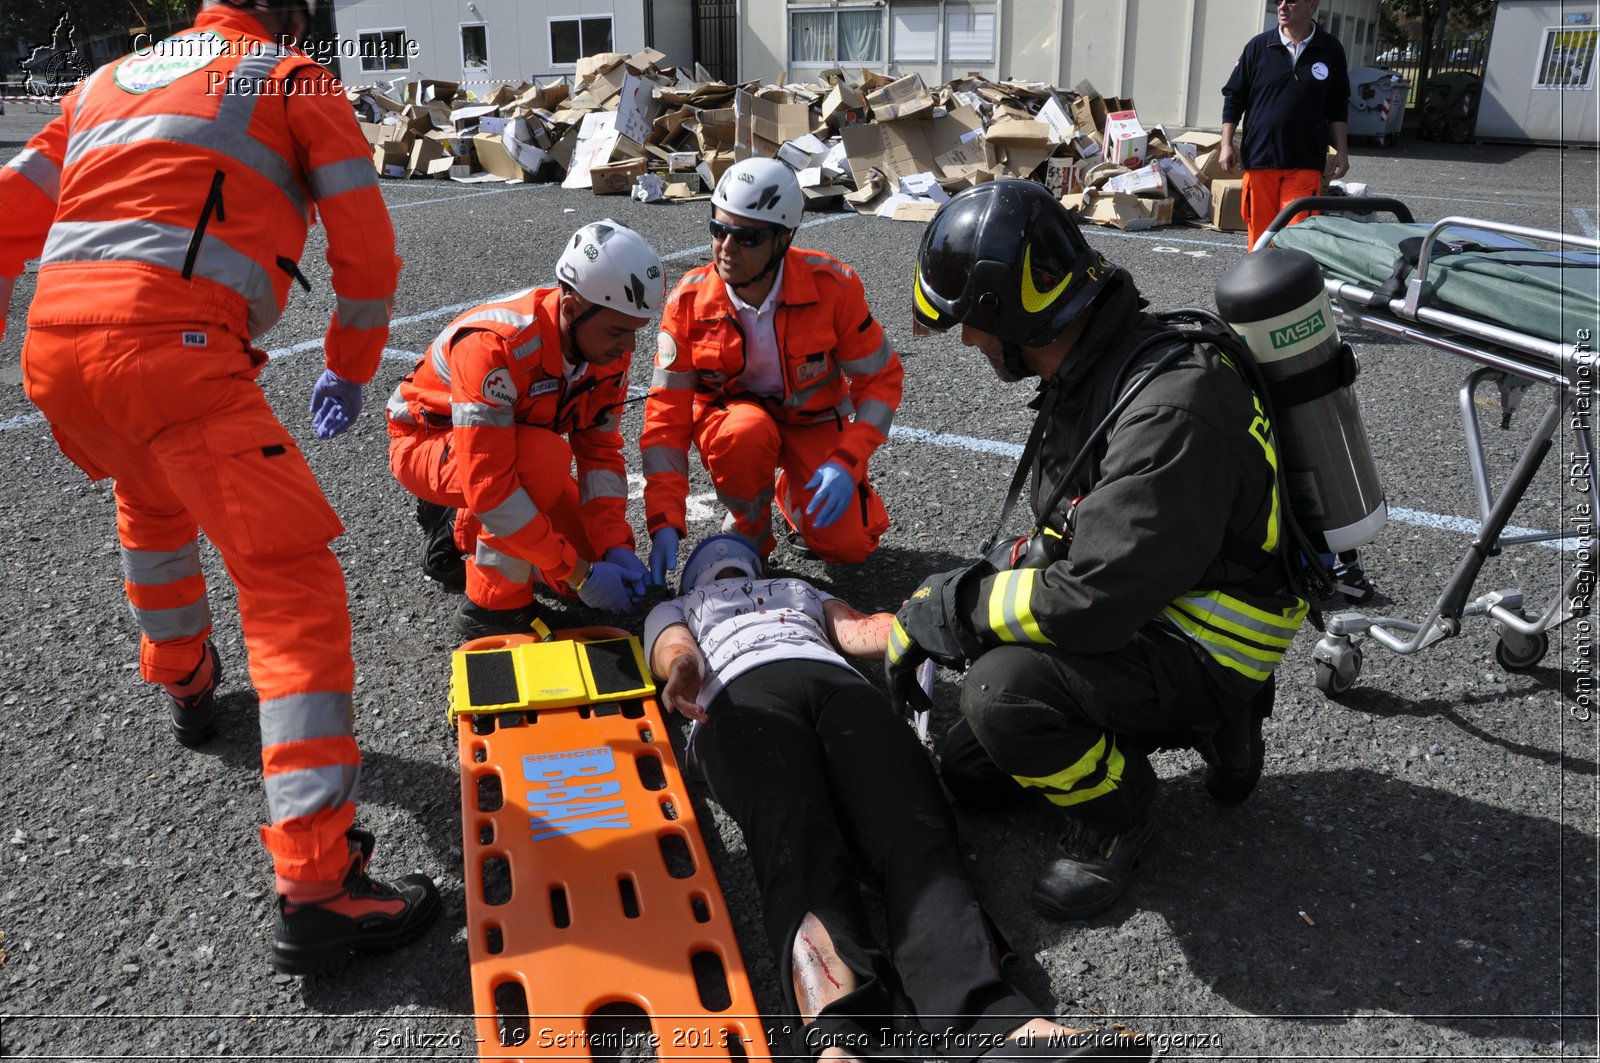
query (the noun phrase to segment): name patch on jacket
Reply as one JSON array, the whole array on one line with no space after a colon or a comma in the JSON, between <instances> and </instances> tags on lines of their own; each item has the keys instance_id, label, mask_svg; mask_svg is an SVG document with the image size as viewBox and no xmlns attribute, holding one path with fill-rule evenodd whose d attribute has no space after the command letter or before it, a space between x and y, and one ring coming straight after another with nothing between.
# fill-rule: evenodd
<instances>
[{"instance_id":1,"label":"name patch on jacket","mask_svg":"<svg viewBox=\"0 0 1600 1063\"><path fill-rule=\"evenodd\" d=\"M186 347L204 347L208 346L208 334L202 331L184 331L181 335L181 344Z\"/></svg>"},{"instance_id":2,"label":"name patch on jacket","mask_svg":"<svg viewBox=\"0 0 1600 1063\"><path fill-rule=\"evenodd\" d=\"M553 379L549 379L536 382L531 385L528 393L530 397L536 397L554 392L558 390L560 386L560 381Z\"/></svg>"},{"instance_id":3,"label":"name patch on jacket","mask_svg":"<svg viewBox=\"0 0 1600 1063\"><path fill-rule=\"evenodd\" d=\"M807 356L796 369L795 373L797 381L803 383L824 374L827 368L825 353L818 353Z\"/></svg>"}]
</instances>

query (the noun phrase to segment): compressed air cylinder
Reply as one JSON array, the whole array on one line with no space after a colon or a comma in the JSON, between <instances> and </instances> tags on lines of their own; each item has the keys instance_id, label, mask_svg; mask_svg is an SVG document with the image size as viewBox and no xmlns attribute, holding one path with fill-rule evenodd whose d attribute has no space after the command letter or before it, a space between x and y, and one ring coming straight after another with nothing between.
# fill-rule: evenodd
<instances>
[{"instance_id":1,"label":"compressed air cylinder","mask_svg":"<svg viewBox=\"0 0 1600 1063\"><path fill-rule=\"evenodd\" d=\"M1351 550L1370 542L1386 523L1387 509L1354 389L1354 355L1341 340L1320 271L1311 256L1298 250L1270 248L1248 254L1218 280L1215 302L1222 317L1244 338L1267 380L1277 422L1275 428L1289 492L1288 504L1315 544L1320 537L1330 554Z\"/></svg>"}]
</instances>

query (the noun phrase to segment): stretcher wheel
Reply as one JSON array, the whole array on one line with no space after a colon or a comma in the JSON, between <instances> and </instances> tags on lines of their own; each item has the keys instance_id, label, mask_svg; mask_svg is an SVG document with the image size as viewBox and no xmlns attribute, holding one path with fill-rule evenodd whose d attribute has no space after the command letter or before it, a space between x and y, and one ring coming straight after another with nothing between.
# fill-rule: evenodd
<instances>
[{"instance_id":1,"label":"stretcher wheel","mask_svg":"<svg viewBox=\"0 0 1600 1063\"><path fill-rule=\"evenodd\" d=\"M1504 670L1510 672L1522 672L1533 668L1544 658L1549 648L1549 636L1545 631L1533 636L1523 636L1516 634L1502 633L1495 643L1495 658Z\"/></svg>"},{"instance_id":2,"label":"stretcher wheel","mask_svg":"<svg viewBox=\"0 0 1600 1063\"><path fill-rule=\"evenodd\" d=\"M1314 659L1315 684L1320 691L1330 697L1342 696L1352 689L1360 673L1363 662L1362 651L1357 647L1352 646L1337 655L1335 660Z\"/></svg>"}]
</instances>

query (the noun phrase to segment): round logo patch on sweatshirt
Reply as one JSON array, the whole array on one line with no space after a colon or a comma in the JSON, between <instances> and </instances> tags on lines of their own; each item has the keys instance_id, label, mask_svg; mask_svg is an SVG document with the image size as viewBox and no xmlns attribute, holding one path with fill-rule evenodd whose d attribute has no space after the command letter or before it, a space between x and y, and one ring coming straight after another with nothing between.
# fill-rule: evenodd
<instances>
[{"instance_id":1,"label":"round logo patch on sweatshirt","mask_svg":"<svg viewBox=\"0 0 1600 1063\"><path fill-rule=\"evenodd\" d=\"M1311 71L1316 80L1323 81L1327 79L1329 75L1329 67L1324 63L1319 61L1313 64Z\"/></svg>"}]
</instances>

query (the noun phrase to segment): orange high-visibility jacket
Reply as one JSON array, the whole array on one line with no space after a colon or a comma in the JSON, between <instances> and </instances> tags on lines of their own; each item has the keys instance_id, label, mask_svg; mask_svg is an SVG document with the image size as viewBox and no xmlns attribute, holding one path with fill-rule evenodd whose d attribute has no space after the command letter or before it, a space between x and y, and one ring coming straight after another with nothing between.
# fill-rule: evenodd
<instances>
[{"instance_id":1,"label":"orange high-visibility jacket","mask_svg":"<svg viewBox=\"0 0 1600 1063\"><path fill-rule=\"evenodd\" d=\"M744 338L727 289L711 264L684 275L665 304L654 372L640 442L649 533L666 526L686 531L687 455L693 427L708 405L738 398L761 400L781 425L835 421L843 428L836 449L826 460L836 460L861 481L872 452L885 441L902 395L903 365L868 307L861 280L851 268L821 251L792 248L786 253L774 325L783 369L784 393L781 399L763 399L743 391L740 380L745 368Z\"/></svg>"},{"instance_id":2,"label":"orange high-visibility jacket","mask_svg":"<svg viewBox=\"0 0 1600 1063\"><path fill-rule=\"evenodd\" d=\"M448 431L468 508L507 551L539 568L547 579L565 580L577 565L578 555L534 503L517 477L518 426L539 427L568 437L576 465L582 520L596 550L634 546L633 532L626 518L627 482L620 425L631 358L624 356L604 366L592 366L576 381L566 380L559 324L560 287L528 290L502 302L484 304L463 313L441 332L411 375L400 381L387 406L391 436Z\"/></svg>"},{"instance_id":3,"label":"orange high-visibility jacket","mask_svg":"<svg viewBox=\"0 0 1600 1063\"><path fill-rule=\"evenodd\" d=\"M261 23L238 9L222 5L204 8L192 29L97 70L62 101L62 112L0 171L0 295L5 295L28 257L42 258L29 316L30 325L214 324L251 340L271 327L282 313L309 227L321 212L338 306L324 343L327 365L345 379L365 383L374 374L384 345L399 266L392 229L364 139L339 81L298 49L285 49L269 39Z\"/></svg>"}]
</instances>

